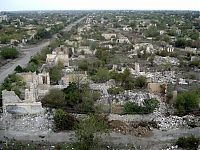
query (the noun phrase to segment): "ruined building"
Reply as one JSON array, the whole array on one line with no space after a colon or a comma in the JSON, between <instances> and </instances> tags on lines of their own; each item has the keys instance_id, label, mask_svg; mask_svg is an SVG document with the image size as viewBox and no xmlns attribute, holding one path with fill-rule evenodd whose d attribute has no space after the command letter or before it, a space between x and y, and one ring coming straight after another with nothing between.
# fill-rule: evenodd
<instances>
[{"instance_id":1,"label":"ruined building","mask_svg":"<svg viewBox=\"0 0 200 150\"><path fill-rule=\"evenodd\" d=\"M67 66L65 67L69 66L69 60L68 49L62 45L59 47L58 47L52 51L52 54L47 54L46 61L47 65L53 66L59 63L61 63L65 66Z\"/></svg>"}]
</instances>

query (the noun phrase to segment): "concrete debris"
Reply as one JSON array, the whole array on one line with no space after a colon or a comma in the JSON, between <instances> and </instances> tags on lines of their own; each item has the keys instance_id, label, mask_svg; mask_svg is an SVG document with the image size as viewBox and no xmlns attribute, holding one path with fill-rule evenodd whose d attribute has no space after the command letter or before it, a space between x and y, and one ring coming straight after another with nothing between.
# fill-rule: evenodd
<instances>
[{"instance_id":1,"label":"concrete debris","mask_svg":"<svg viewBox=\"0 0 200 150\"><path fill-rule=\"evenodd\" d=\"M164 150L179 150L178 145L174 145L176 146L172 146L167 148L161 149Z\"/></svg>"},{"instance_id":2,"label":"concrete debris","mask_svg":"<svg viewBox=\"0 0 200 150\"><path fill-rule=\"evenodd\" d=\"M168 57L155 56L154 61L155 64L159 65L164 64L179 65L179 60L177 58L166 56Z\"/></svg>"},{"instance_id":3,"label":"concrete debris","mask_svg":"<svg viewBox=\"0 0 200 150\"><path fill-rule=\"evenodd\" d=\"M150 72L146 73L146 75L148 82L163 83L174 83L176 82L176 78L175 73L174 71L166 71L164 72Z\"/></svg>"},{"instance_id":4,"label":"concrete debris","mask_svg":"<svg viewBox=\"0 0 200 150\"><path fill-rule=\"evenodd\" d=\"M166 130L173 129L181 127L187 126L187 124L183 119L182 117L174 116L169 116L167 117L161 117L156 119L156 122L158 122L158 125L161 130Z\"/></svg>"},{"instance_id":5,"label":"concrete debris","mask_svg":"<svg viewBox=\"0 0 200 150\"><path fill-rule=\"evenodd\" d=\"M2 120L3 125L2 125L7 131L14 132L19 132L32 133L32 134L42 132L50 132L52 131L53 123L53 117L50 115L46 113L42 113L40 114L34 115L30 115L18 116L10 114L3 115Z\"/></svg>"}]
</instances>

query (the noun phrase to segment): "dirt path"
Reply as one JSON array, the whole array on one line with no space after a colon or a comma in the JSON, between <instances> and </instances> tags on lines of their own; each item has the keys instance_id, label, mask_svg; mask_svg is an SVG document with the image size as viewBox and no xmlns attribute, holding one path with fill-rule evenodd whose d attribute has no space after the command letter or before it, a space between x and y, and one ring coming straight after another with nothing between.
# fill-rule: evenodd
<instances>
[{"instance_id":1,"label":"dirt path","mask_svg":"<svg viewBox=\"0 0 200 150\"><path fill-rule=\"evenodd\" d=\"M102 138L103 142L107 144L108 145L113 145L121 147L129 145L136 145L137 148L141 150L160 150L168 147L175 143L176 139L179 137L184 136L195 135L200 136L200 127L196 127L198 128L186 129L176 129L165 131L157 130L153 130L153 135L150 137L146 138L142 138L130 135L129 134L125 135L120 133L112 132L109 134L103 135ZM10 131L4 132L6 131L0 130L0 141L5 140L5 136L6 137L10 139L13 138L17 140L39 142L44 141L52 143L67 142L71 142L75 141L74 131L56 133L52 132L46 133L42 132L38 133L29 133Z\"/></svg>"}]
</instances>

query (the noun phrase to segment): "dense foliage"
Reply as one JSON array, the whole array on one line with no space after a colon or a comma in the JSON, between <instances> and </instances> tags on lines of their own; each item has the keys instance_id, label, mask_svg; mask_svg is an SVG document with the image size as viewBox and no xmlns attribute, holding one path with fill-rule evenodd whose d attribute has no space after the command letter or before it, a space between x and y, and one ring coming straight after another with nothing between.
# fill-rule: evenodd
<instances>
[{"instance_id":1,"label":"dense foliage","mask_svg":"<svg viewBox=\"0 0 200 150\"><path fill-rule=\"evenodd\" d=\"M189 150L197 150L200 143L200 137L190 136L188 137L182 137L178 138L177 142L176 140L176 145L178 145L178 147L183 148Z\"/></svg>"},{"instance_id":2,"label":"dense foliage","mask_svg":"<svg viewBox=\"0 0 200 150\"><path fill-rule=\"evenodd\" d=\"M149 100L144 100L143 105L145 106L140 106L136 103L134 102L130 102L130 101L126 103L125 102L124 109L124 113L127 114L146 114L151 113L157 108L159 103L158 100L154 99L147 99Z\"/></svg>"},{"instance_id":3,"label":"dense foliage","mask_svg":"<svg viewBox=\"0 0 200 150\"><path fill-rule=\"evenodd\" d=\"M61 109L60 109L56 110L56 111L53 117L55 128L57 130L69 130L73 129L74 126L77 121L72 115L70 115L66 112Z\"/></svg>"},{"instance_id":4,"label":"dense foliage","mask_svg":"<svg viewBox=\"0 0 200 150\"><path fill-rule=\"evenodd\" d=\"M13 59L18 57L19 53L16 48L3 48L0 52L1 57L5 59Z\"/></svg>"},{"instance_id":5,"label":"dense foliage","mask_svg":"<svg viewBox=\"0 0 200 150\"><path fill-rule=\"evenodd\" d=\"M96 148L101 134L105 132L106 132L107 128L108 128L107 121L101 116L94 115L90 115L89 117L81 121L77 124L76 129L75 131L78 142L79 148L81 150L87 150L92 148Z\"/></svg>"},{"instance_id":6,"label":"dense foliage","mask_svg":"<svg viewBox=\"0 0 200 150\"><path fill-rule=\"evenodd\" d=\"M61 107L65 105L65 96L64 92L58 89L53 89L51 90L50 90L48 94L45 95L42 99L42 104L45 106L56 108Z\"/></svg>"},{"instance_id":7,"label":"dense foliage","mask_svg":"<svg viewBox=\"0 0 200 150\"><path fill-rule=\"evenodd\" d=\"M175 104L175 106L177 110L177 114L180 115L184 115L193 111L198 110L199 110L200 98L200 94L197 92L185 92L178 94Z\"/></svg>"},{"instance_id":8,"label":"dense foliage","mask_svg":"<svg viewBox=\"0 0 200 150\"><path fill-rule=\"evenodd\" d=\"M54 89L50 90L50 91L47 95L46 94L42 100L42 101L43 106L45 106L53 108L61 108L78 112L83 113L89 113L94 112L95 107L94 104L95 101L100 98L100 94L97 92L89 90L89 89L88 85L79 85L75 83L70 83L68 87L62 90Z\"/></svg>"},{"instance_id":9,"label":"dense foliage","mask_svg":"<svg viewBox=\"0 0 200 150\"><path fill-rule=\"evenodd\" d=\"M11 90L15 92L15 95L16 93L19 97L21 93L22 92L20 91L25 89L25 84L22 79L22 78L15 74L10 74L12 75L8 75L8 76L4 81L1 86L0 90L3 91L1 90L6 90L11 91Z\"/></svg>"},{"instance_id":10,"label":"dense foliage","mask_svg":"<svg viewBox=\"0 0 200 150\"><path fill-rule=\"evenodd\" d=\"M51 83L54 84L59 84L57 83L61 80L62 74L62 68L63 68L62 64L60 64L53 66L50 70L49 72L50 78Z\"/></svg>"}]
</instances>

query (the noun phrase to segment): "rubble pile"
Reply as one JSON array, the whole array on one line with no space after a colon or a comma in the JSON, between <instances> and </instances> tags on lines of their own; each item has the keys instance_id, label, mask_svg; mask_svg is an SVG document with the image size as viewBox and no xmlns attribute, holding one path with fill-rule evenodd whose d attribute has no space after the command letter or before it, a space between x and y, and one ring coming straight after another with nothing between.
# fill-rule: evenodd
<instances>
[{"instance_id":1,"label":"rubble pile","mask_svg":"<svg viewBox=\"0 0 200 150\"><path fill-rule=\"evenodd\" d=\"M135 121L137 122L130 122L129 124L131 128L132 133L136 136L143 137L151 136L152 134L152 132L151 132L153 128L157 128L157 126L156 122L147 122L143 121L139 122Z\"/></svg>"},{"instance_id":2,"label":"rubble pile","mask_svg":"<svg viewBox=\"0 0 200 150\"><path fill-rule=\"evenodd\" d=\"M130 132L130 128L128 124L124 122L117 120L113 120L109 122L109 125L112 130L113 128L113 131L118 132L124 134L126 134Z\"/></svg>"},{"instance_id":3,"label":"rubble pile","mask_svg":"<svg viewBox=\"0 0 200 150\"><path fill-rule=\"evenodd\" d=\"M167 107L166 103L162 102L161 101L160 106L153 114L155 118L153 120L157 122L159 129L164 130L172 129L176 128L183 127L187 126L187 124L182 117L174 116L171 115L166 117L165 115L167 112Z\"/></svg>"},{"instance_id":4,"label":"rubble pile","mask_svg":"<svg viewBox=\"0 0 200 150\"><path fill-rule=\"evenodd\" d=\"M175 73L174 71L166 71L164 72L148 72L147 71L146 76L150 83L151 82L166 83L174 83L176 82Z\"/></svg>"},{"instance_id":5,"label":"rubble pile","mask_svg":"<svg viewBox=\"0 0 200 150\"><path fill-rule=\"evenodd\" d=\"M31 133L40 132L48 132L52 130L53 123L52 118L53 117L48 115L50 114L45 114L29 115L17 116L9 114L4 119L4 126L7 130L12 131L27 131Z\"/></svg>"},{"instance_id":6,"label":"rubble pile","mask_svg":"<svg viewBox=\"0 0 200 150\"><path fill-rule=\"evenodd\" d=\"M167 148L161 149L164 150L179 150L178 146L176 145L174 146L172 146Z\"/></svg>"},{"instance_id":7,"label":"rubble pile","mask_svg":"<svg viewBox=\"0 0 200 150\"><path fill-rule=\"evenodd\" d=\"M164 64L168 64L169 63L173 65L179 65L179 60L177 58L166 56L168 57L155 56L154 61L155 64L159 65Z\"/></svg>"},{"instance_id":8,"label":"rubble pile","mask_svg":"<svg viewBox=\"0 0 200 150\"><path fill-rule=\"evenodd\" d=\"M110 127L114 132L118 132L124 134L134 134L136 136L140 137L144 137L151 136L152 134L151 130L152 128L151 123L145 122L132 122L128 123L117 120L113 120L109 122Z\"/></svg>"},{"instance_id":9,"label":"rubble pile","mask_svg":"<svg viewBox=\"0 0 200 150\"><path fill-rule=\"evenodd\" d=\"M200 116L188 115L186 116L185 117L184 115L183 120L186 121L187 125L191 127L200 127Z\"/></svg>"},{"instance_id":10,"label":"rubble pile","mask_svg":"<svg viewBox=\"0 0 200 150\"><path fill-rule=\"evenodd\" d=\"M124 93L120 94L119 93L116 97L117 100L118 98L119 103L122 105L126 102L128 101L126 100L131 101L136 103L140 106L142 106L145 99L149 99L154 98L159 99L159 97L157 95L145 92L139 92L125 91Z\"/></svg>"},{"instance_id":11,"label":"rubble pile","mask_svg":"<svg viewBox=\"0 0 200 150\"><path fill-rule=\"evenodd\" d=\"M152 133L150 129L146 127L139 126L139 127L132 129L132 133L136 136L141 137L148 137L152 135Z\"/></svg>"},{"instance_id":12,"label":"rubble pile","mask_svg":"<svg viewBox=\"0 0 200 150\"><path fill-rule=\"evenodd\" d=\"M156 119L156 120L158 123L159 128L162 130L166 130L171 129L178 128L182 127L187 126L186 120L185 122L182 117L174 116L169 116L167 117L161 117Z\"/></svg>"}]
</instances>

